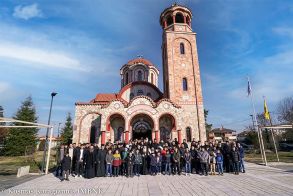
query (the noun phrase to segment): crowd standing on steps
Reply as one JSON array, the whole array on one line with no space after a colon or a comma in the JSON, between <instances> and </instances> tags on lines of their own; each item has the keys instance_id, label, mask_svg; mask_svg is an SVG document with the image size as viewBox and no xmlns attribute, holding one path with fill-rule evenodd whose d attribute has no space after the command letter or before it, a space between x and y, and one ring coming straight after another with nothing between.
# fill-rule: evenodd
<instances>
[{"instance_id":1,"label":"crowd standing on steps","mask_svg":"<svg viewBox=\"0 0 293 196\"><path fill-rule=\"evenodd\" d=\"M219 142L206 142L202 145L194 139L189 145L184 139L180 145L176 138L172 141L162 141L158 142L142 138L131 141L128 144L119 142L111 143L109 140L105 145L91 144L80 144L60 145L57 156L59 165L56 171L56 175L61 176L61 181L65 180L69 180L68 176L89 178L100 177L115 177L122 176L131 177L143 175L180 175L184 174L189 176L195 174L208 176L209 175L223 175L224 173L233 173L238 176L239 172L245 173L244 154L244 150L240 143L232 142L227 141L223 143Z\"/></svg>"}]
</instances>

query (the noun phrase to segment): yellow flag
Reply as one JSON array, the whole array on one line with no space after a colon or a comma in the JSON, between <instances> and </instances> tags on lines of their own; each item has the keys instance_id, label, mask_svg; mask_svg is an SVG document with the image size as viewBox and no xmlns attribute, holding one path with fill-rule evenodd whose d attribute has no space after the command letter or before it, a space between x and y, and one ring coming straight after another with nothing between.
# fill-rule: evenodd
<instances>
[{"instance_id":1,"label":"yellow flag","mask_svg":"<svg viewBox=\"0 0 293 196\"><path fill-rule=\"evenodd\" d=\"M270 116L266 102L266 100L264 100L264 115L265 119L269 120L270 118Z\"/></svg>"}]
</instances>

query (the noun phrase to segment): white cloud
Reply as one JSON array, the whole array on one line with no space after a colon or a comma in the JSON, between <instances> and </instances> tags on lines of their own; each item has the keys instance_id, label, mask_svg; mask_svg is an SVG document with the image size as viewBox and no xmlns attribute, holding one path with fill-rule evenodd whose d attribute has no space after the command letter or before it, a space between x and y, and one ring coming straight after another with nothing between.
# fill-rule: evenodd
<instances>
[{"instance_id":1,"label":"white cloud","mask_svg":"<svg viewBox=\"0 0 293 196\"><path fill-rule=\"evenodd\" d=\"M287 36L291 38L293 38L293 28L289 27L275 27L274 29L273 27L273 32L274 32L280 35Z\"/></svg>"},{"instance_id":2,"label":"white cloud","mask_svg":"<svg viewBox=\"0 0 293 196\"><path fill-rule=\"evenodd\" d=\"M53 107L55 109L53 110L64 111L69 111L73 110L74 106L67 106L61 105L57 105ZM48 110L51 108L48 106L41 106L40 109L44 110Z\"/></svg>"},{"instance_id":3,"label":"white cloud","mask_svg":"<svg viewBox=\"0 0 293 196\"><path fill-rule=\"evenodd\" d=\"M28 20L32 18L38 17L42 17L43 16L42 11L38 8L38 4L34 3L34 4L26 6L23 6L19 5L14 8L14 12L13 15L14 17L26 20Z\"/></svg>"},{"instance_id":4,"label":"white cloud","mask_svg":"<svg viewBox=\"0 0 293 196\"><path fill-rule=\"evenodd\" d=\"M265 59L265 63L269 64L270 65L278 65L276 66L285 65L289 65L288 68L291 68L293 64L293 50L288 50L290 51L286 51L278 53Z\"/></svg>"},{"instance_id":5,"label":"white cloud","mask_svg":"<svg viewBox=\"0 0 293 196\"><path fill-rule=\"evenodd\" d=\"M49 50L45 50L40 48L28 47L21 46L13 43L5 42L7 43L2 43L0 46L0 57L2 57L20 60L21 61L25 61L42 65L38 65L39 69L42 66L67 69L79 70L83 70L85 69L81 66L79 61L78 60L60 52L51 51Z\"/></svg>"},{"instance_id":6,"label":"white cloud","mask_svg":"<svg viewBox=\"0 0 293 196\"><path fill-rule=\"evenodd\" d=\"M10 85L8 83L4 82L0 82L0 93L4 93L5 92L9 89Z\"/></svg>"}]
</instances>

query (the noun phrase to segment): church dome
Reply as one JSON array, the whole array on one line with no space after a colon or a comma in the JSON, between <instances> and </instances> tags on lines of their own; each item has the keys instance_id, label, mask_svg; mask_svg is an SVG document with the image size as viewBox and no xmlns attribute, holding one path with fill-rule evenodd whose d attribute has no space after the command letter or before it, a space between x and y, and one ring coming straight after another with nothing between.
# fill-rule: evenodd
<instances>
[{"instance_id":1,"label":"church dome","mask_svg":"<svg viewBox=\"0 0 293 196\"><path fill-rule=\"evenodd\" d=\"M133 59L129 61L128 61L127 65L132 66L130 65L143 64L149 66L153 66L155 65L148 60L141 57L139 57L134 59Z\"/></svg>"},{"instance_id":2,"label":"church dome","mask_svg":"<svg viewBox=\"0 0 293 196\"><path fill-rule=\"evenodd\" d=\"M158 79L159 71L154 64L150 61L144 58L140 57L136 58L128 61L125 65L123 65L120 71L121 79L121 88L122 88L126 85L132 82L139 81L145 81L151 83L156 86L158 86Z\"/></svg>"}]
</instances>

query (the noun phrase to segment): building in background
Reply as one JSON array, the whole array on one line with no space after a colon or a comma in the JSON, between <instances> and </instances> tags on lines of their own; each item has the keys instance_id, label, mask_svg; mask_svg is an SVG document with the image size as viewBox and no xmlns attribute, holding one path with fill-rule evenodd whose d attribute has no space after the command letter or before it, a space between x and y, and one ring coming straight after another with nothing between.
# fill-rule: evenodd
<instances>
[{"instance_id":1,"label":"building in background","mask_svg":"<svg viewBox=\"0 0 293 196\"><path fill-rule=\"evenodd\" d=\"M222 127L220 128L216 128L211 131L208 133L209 141L223 141L221 142L228 141L236 141L237 139L236 131L231 129L227 129L227 128Z\"/></svg>"},{"instance_id":2,"label":"building in background","mask_svg":"<svg viewBox=\"0 0 293 196\"><path fill-rule=\"evenodd\" d=\"M160 24L163 30L162 44L163 76L163 84L164 88L163 93L158 87L159 71L153 63L141 56L131 60L122 66L120 70L121 80L121 88L119 92L110 94L99 93L90 102L77 102L75 105L75 117L73 135L73 142L78 143L99 143L104 144L108 141L114 142L119 141L128 143L129 140L145 138L161 140L165 140L177 138L181 143L183 139L190 141L194 138L203 142L206 140L206 135L203 102L198 58L196 40L196 33L192 31L191 22L192 18L192 14L191 10L184 6L175 4L164 10L160 16ZM108 81L105 81L105 87Z\"/></svg>"}]
</instances>

